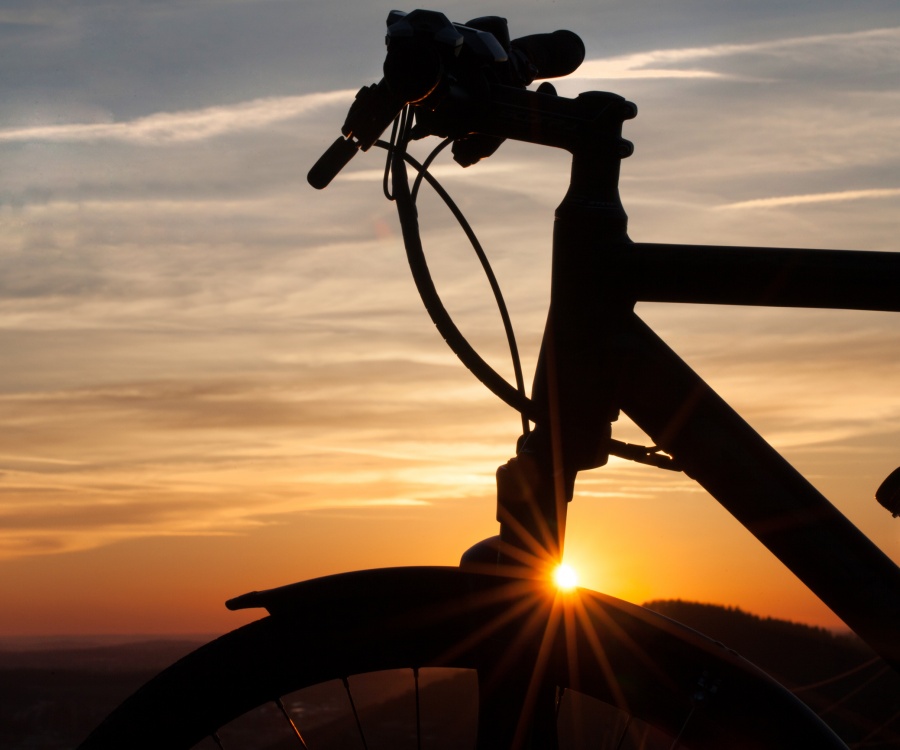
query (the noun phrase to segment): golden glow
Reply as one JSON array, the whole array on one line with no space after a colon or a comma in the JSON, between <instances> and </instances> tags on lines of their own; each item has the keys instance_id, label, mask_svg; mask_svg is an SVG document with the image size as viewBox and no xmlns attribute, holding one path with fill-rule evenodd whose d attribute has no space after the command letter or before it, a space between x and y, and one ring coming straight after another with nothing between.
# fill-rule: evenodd
<instances>
[{"instance_id":1,"label":"golden glow","mask_svg":"<svg viewBox=\"0 0 900 750\"><path fill-rule=\"evenodd\" d=\"M259 93L204 105L164 97L139 117L103 123L75 112L0 129L5 187L19 198L0 208L4 273L0 334L7 342L0 382L0 634L224 632L244 622L220 603L243 592L354 569L406 565L456 565L463 550L497 532L495 470L514 453L519 417L470 375L432 328L409 281L392 207L380 198L379 155L361 154L323 194L282 179L283 164L258 155L278 147L285 123L301 123L307 133L296 159L311 165L326 147L360 83L351 70L345 78L311 76L299 97ZM674 35L663 50L631 50L585 63L559 90L568 97L594 85L583 77L613 70L640 82L639 160L624 163L623 196L643 241L897 250L898 185L882 183L882 166L896 161L897 88L862 85L873 72L871 50L896 60L898 31L856 32L851 18L844 33L808 37L806 43L774 38L741 57L742 75L793 81L788 87L744 87L739 94L766 97L766 106L727 106L735 93L723 86L716 120L702 124L695 115L710 94L687 76L733 74L733 39L726 32L699 51ZM896 463L900 394L896 381L900 334L896 312L639 303L638 315L893 560L900 562L900 527L870 496ZM844 625L691 478L616 458L604 467L580 473L566 520L566 561L578 569L579 585L636 603L672 598L742 607L744 611L838 628ZM546 321L553 212L568 185L570 159L558 150L510 144L473 172L441 159L436 168L476 192L464 210L480 236L494 246L527 377L533 374ZM458 323L487 360L508 368L489 293L470 281L478 262L458 253L461 236L446 224L445 208L428 196L419 207L435 276ZM552 582L558 557L542 531L522 555L567 607L579 603ZM865 87L867 110L831 107L828 92L850 80ZM616 439L649 446L653 441L623 416L615 424ZM55 170L35 169L21 148L52 146ZM205 149L229 137L230 158L211 161ZM159 82L137 75L127 83L136 93ZM704 134L685 142L669 137L690 127ZM60 191L60 176L78 171L80 182ZM784 135L753 149L762 131ZM91 188L115 184L114 197Z\"/></svg>"},{"instance_id":2,"label":"golden glow","mask_svg":"<svg viewBox=\"0 0 900 750\"><path fill-rule=\"evenodd\" d=\"M554 569L553 579L556 586L563 591L570 591L577 587L578 577L576 571L569 565L562 563Z\"/></svg>"}]
</instances>

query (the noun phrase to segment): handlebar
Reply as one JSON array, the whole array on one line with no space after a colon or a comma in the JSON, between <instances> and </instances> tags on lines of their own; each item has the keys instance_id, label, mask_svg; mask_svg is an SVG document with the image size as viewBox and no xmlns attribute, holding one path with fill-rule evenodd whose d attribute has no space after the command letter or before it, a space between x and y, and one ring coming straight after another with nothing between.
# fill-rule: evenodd
<instances>
[{"instance_id":1,"label":"handlebar","mask_svg":"<svg viewBox=\"0 0 900 750\"><path fill-rule=\"evenodd\" d=\"M441 12L416 10L409 13L393 11L388 15L386 40L387 52L383 67L384 76L379 83L360 89L341 130L342 134L312 167L307 177L309 184L318 189L326 187L359 150L367 151L407 105L433 110L443 101L453 98L462 101L482 101L489 96L492 84L524 89L536 79L559 77L574 72L584 59L585 49L581 40L574 32L562 30L510 40L506 19L496 16L479 17L464 24L451 23ZM481 153L469 153L462 163L466 166L493 152L500 143L493 143ZM463 125L456 134L456 139L470 134Z\"/></svg>"}]
</instances>

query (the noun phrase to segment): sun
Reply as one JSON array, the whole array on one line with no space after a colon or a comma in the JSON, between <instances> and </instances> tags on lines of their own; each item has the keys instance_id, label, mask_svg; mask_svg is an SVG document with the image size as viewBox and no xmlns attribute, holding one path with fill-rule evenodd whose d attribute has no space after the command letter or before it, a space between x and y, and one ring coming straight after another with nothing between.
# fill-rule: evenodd
<instances>
[{"instance_id":1,"label":"sun","mask_svg":"<svg viewBox=\"0 0 900 750\"><path fill-rule=\"evenodd\" d=\"M570 591L577 587L577 573L572 567L564 563L556 567L553 574L553 579L556 586L563 591Z\"/></svg>"}]
</instances>

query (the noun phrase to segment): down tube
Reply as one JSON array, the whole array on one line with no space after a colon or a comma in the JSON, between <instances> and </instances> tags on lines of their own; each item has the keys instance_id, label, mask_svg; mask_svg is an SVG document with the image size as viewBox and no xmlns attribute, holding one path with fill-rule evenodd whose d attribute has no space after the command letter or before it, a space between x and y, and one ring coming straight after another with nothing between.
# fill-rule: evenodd
<instances>
[{"instance_id":1,"label":"down tube","mask_svg":"<svg viewBox=\"0 0 900 750\"><path fill-rule=\"evenodd\" d=\"M638 317L632 314L626 333L620 408L734 516L875 651L900 673L900 569L766 442Z\"/></svg>"}]
</instances>

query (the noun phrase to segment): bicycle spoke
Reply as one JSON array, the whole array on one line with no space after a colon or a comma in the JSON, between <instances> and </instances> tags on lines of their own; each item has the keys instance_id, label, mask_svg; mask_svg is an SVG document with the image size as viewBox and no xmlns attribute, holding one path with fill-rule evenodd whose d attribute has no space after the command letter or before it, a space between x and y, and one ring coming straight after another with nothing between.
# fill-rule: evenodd
<instances>
[{"instance_id":1,"label":"bicycle spoke","mask_svg":"<svg viewBox=\"0 0 900 750\"><path fill-rule=\"evenodd\" d=\"M421 750L421 725L420 702L419 669L416 666L413 671L415 699L416 727L416 742L417 750Z\"/></svg>"},{"instance_id":2,"label":"bicycle spoke","mask_svg":"<svg viewBox=\"0 0 900 750\"><path fill-rule=\"evenodd\" d=\"M308 750L308 747L295 723L287 711L281 698L278 698L275 702L284 717L291 727L294 733L304 750Z\"/></svg>"},{"instance_id":3,"label":"bicycle spoke","mask_svg":"<svg viewBox=\"0 0 900 750\"><path fill-rule=\"evenodd\" d=\"M616 750L621 750L622 746L625 741L629 731L632 719L631 715L627 715L624 724L618 743L616 745Z\"/></svg>"},{"instance_id":4,"label":"bicycle spoke","mask_svg":"<svg viewBox=\"0 0 900 750\"><path fill-rule=\"evenodd\" d=\"M357 709L350 688L348 679L344 677L341 678L346 694L349 700L350 705L364 750L368 750L368 746Z\"/></svg>"},{"instance_id":5,"label":"bicycle spoke","mask_svg":"<svg viewBox=\"0 0 900 750\"><path fill-rule=\"evenodd\" d=\"M669 750L676 750L680 743L680 741L690 721L694 714L696 708L696 704L694 704L688 713L677 735L674 739L672 744Z\"/></svg>"}]
</instances>

